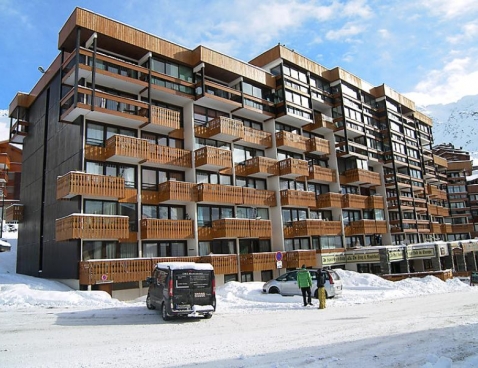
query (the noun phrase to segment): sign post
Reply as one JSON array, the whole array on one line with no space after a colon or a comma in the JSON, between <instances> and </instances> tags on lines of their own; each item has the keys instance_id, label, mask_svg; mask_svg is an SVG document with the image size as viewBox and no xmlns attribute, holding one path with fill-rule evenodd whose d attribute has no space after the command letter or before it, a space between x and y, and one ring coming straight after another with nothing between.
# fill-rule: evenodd
<instances>
[{"instance_id":1,"label":"sign post","mask_svg":"<svg viewBox=\"0 0 478 368\"><path fill-rule=\"evenodd\" d=\"M282 252L278 251L279 252L276 252L275 256L277 267L277 269L281 269L282 267L282 261L283 257Z\"/></svg>"},{"instance_id":2,"label":"sign post","mask_svg":"<svg viewBox=\"0 0 478 368\"><path fill-rule=\"evenodd\" d=\"M478 284L478 272L471 272L470 279L470 286L474 286L474 284Z\"/></svg>"}]
</instances>

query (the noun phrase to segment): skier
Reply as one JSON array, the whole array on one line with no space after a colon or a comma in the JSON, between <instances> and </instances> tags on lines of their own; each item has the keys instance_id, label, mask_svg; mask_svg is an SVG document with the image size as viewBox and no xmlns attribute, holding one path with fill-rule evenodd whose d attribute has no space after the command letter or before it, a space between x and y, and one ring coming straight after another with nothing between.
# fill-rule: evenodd
<instances>
[{"instance_id":1,"label":"skier","mask_svg":"<svg viewBox=\"0 0 478 368\"><path fill-rule=\"evenodd\" d=\"M311 292L312 280L311 276L309 272L306 268L305 263L297 273L297 281L298 285L302 292L304 306L311 305L313 305L311 301ZM306 293L307 295L307 300L306 297Z\"/></svg>"}]
</instances>

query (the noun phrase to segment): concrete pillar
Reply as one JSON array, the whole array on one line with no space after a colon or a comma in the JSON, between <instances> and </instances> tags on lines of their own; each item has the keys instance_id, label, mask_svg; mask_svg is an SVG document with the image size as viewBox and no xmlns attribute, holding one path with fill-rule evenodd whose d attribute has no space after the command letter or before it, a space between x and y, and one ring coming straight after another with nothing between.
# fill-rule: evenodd
<instances>
[{"instance_id":1,"label":"concrete pillar","mask_svg":"<svg viewBox=\"0 0 478 368\"><path fill-rule=\"evenodd\" d=\"M453 251L451 246L448 242L447 246L448 250L448 255L447 255L443 257L443 261L445 269L450 269L453 271L457 270L456 269L453 258Z\"/></svg>"},{"instance_id":2,"label":"concrete pillar","mask_svg":"<svg viewBox=\"0 0 478 368\"><path fill-rule=\"evenodd\" d=\"M477 271L477 264L476 260L475 253L476 252L472 251L470 252L469 252L464 255L467 271Z\"/></svg>"},{"instance_id":3,"label":"concrete pillar","mask_svg":"<svg viewBox=\"0 0 478 368\"><path fill-rule=\"evenodd\" d=\"M461 254L457 254L455 258L456 264L456 271L460 272L465 271L467 271L466 266L465 257L463 253Z\"/></svg>"},{"instance_id":4,"label":"concrete pillar","mask_svg":"<svg viewBox=\"0 0 478 368\"><path fill-rule=\"evenodd\" d=\"M435 272L436 271L441 271L440 253L440 249L439 245L435 244L435 255L432 259L431 257L432 267Z\"/></svg>"},{"instance_id":5,"label":"concrete pillar","mask_svg":"<svg viewBox=\"0 0 478 368\"><path fill-rule=\"evenodd\" d=\"M391 272L391 265L389 260L388 251L386 248L381 248L383 249L379 249L380 261L380 267L381 271L379 271L383 274L390 274Z\"/></svg>"}]
</instances>

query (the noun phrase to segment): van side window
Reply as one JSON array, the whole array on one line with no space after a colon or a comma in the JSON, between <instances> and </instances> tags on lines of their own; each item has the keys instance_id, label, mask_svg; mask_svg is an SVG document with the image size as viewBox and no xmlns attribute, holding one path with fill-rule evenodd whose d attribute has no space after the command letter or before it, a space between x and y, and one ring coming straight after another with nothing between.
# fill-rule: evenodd
<instances>
[{"instance_id":1,"label":"van side window","mask_svg":"<svg viewBox=\"0 0 478 368\"><path fill-rule=\"evenodd\" d=\"M163 284L163 286L166 282L167 274L168 273L161 270L157 270L155 275L157 284L159 285Z\"/></svg>"}]
</instances>

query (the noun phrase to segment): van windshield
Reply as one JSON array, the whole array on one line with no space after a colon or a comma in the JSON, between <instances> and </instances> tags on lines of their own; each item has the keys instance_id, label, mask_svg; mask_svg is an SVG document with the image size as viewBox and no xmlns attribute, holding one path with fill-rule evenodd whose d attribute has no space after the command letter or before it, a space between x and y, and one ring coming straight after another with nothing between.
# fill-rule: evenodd
<instances>
[{"instance_id":1,"label":"van windshield","mask_svg":"<svg viewBox=\"0 0 478 368\"><path fill-rule=\"evenodd\" d=\"M176 270L175 273L175 288L179 289L186 288L191 288L195 289L204 288L210 287L211 283L211 271L203 270Z\"/></svg>"}]
</instances>

